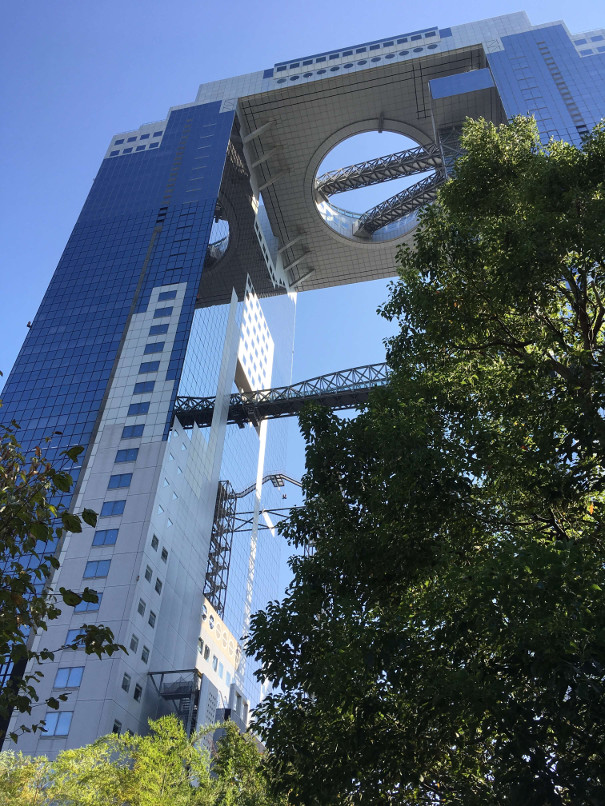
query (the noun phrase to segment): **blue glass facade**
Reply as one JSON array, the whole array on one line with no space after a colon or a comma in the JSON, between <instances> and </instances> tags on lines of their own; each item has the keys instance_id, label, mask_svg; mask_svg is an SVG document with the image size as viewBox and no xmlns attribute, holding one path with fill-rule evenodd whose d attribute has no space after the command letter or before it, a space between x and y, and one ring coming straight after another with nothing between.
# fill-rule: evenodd
<instances>
[{"instance_id":1,"label":"blue glass facade","mask_svg":"<svg viewBox=\"0 0 605 806\"><path fill-rule=\"evenodd\" d=\"M584 56L577 50L562 24L558 24L502 37L503 50L489 55L488 61L507 115L533 115L536 119L542 138L546 142L551 136L577 144L601 119L605 113L605 52L593 52Z\"/></svg>"},{"instance_id":2,"label":"blue glass facade","mask_svg":"<svg viewBox=\"0 0 605 806\"><path fill-rule=\"evenodd\" d=\"M57 430L63 435L52 442L59 447L89 444L130 316L146 309L153 286L186 281L187 290L166 379L178 382L187 343L234 113L219 113L219 102L173 111L167 121L159 148L105 159L3 391L2 423L16 420L21 426L20 439L25 447L38 443Z\"/></svg>"}]
</instances>

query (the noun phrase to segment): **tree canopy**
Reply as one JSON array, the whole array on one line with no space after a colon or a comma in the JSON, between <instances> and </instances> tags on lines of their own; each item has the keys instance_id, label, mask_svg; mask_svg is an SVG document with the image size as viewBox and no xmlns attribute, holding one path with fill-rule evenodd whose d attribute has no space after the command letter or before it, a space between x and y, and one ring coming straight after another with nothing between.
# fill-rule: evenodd
<instances>
[{"instance_id":1,"label":"tree canopy","mask_svg":"<svg viewBox=\"0 0 605 806\"><path fill-rule=\"evenodd\" d=\"M0 753L0 795L3 806L168 806L286 806L286 800L270 794L266 766L253 737L241 734L233 722L224 722L222 735L210 754L211 735L218 725L209 726L188 737L181 722L173 714L149 722L150 730L147 736L110 734L87 746L59 753L55 761L40 757L32 759L10 751Z\"/></svg>"},{"instance_id":2,"label":"tree canopy","mask_svg":"<svg viewBox=\"0 0 605 806\"><path fill-rule=\"evenodd\" d=\"M50 583L53 573L60 566L56 554L57 547L65 532L82 532L82 522L92 526L96 525L97 515L87 508L80 515L73 513L61 500L73 488L73 479L68 470L82 452L82 447L70 448L61 454L62 463L58 466L45 459L40 445L27 453L21 449L17 438L18 428L14 423L11 427L0 426L0 669L13 673L7 683L0 688L0 745L5 734L5 728L13 712L30 713L38 698L35 687L43 675L39 667L26 672L26 664L31 661L41 663L52 658L60 647L42 648L34 652L31 640L35 632L46 630L48 622L58 618L62 607L74 607L82 601L98 602L97 592L87 587L77 592L62 587L55 591ZM81 635L75 640L83 642L86 653L99 655L112 654L123 647L115 643L111 630L99 624L83 625ZM59 698L49 697L45 702L49 708L59 708ZM37 730L43 726L43 722L20 730ZM10 737L17 740L18 732L12 732Z\"/></svg>"},{"instance_id":3,"label":"tree canopy","mask_svg":"<svg viewBox=\"0 0 605 806\"><path fill-rule=\"evenodd\" d=\"M375 390L365 411L347 421L318 408L300 417L307 448L304 507L294 512L283 531L293 544L313 549L290 560L295 577L282 604L273 603L254 617L249 649L262 663L260 673L278 686L256 713L256 724L268 748L273 769L295 803L445 803L463 806L593 804L605 803L605 581L603 516L605 437L605 129L598 127L580 148L559 141L541 145L533 120L517 119L507 126L467 121L454 177L440 191L437 203L424 210L413 248L399 248L400 279L394 283L382 315L397 321L400 329L387 346L392 375L388 387Z\"/></svg>"}]
</instances>

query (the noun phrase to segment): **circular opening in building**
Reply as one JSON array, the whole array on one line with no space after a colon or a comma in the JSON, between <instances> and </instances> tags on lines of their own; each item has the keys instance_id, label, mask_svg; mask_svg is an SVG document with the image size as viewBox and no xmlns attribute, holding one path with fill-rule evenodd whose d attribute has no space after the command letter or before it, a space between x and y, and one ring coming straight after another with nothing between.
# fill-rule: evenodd
<instances>
[{"instance_id":1,"label":"circular opening in building","mask_svg":"<svg viewBox=\"0 0 605 806\"><path fill-rule=\"evenodd\" d=\"M217 204L213 220L210 234L209 243L204 262L204 267L209 268L213 266L223 257L227 250L229 242L229 224L225 213L221 205Z\"/></svg>"},{"instance_id":2,"label":"circular opening in building","mask_svg":"<svg viewBox=\"0 0 605 806\"><path fill-rule=\"evenodd\" d=\"M329 151L320 164L314 180L315 200L318 212L328 226L336 232L357 242L382 242L404 236L416 226L418 209L426 196L424 187L441 164L437 150L431 147L424 148L409 137L390 131L373 131L354 135L342 141Z\"/></svg>"}]
</instances>

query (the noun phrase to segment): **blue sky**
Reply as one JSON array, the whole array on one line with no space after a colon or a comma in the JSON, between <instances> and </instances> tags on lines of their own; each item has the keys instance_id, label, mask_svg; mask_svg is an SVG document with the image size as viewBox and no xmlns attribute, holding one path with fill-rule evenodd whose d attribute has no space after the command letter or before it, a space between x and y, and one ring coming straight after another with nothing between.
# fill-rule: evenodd
<instances>
[{"instance_id":1,"label":"blue sky","mask_svg":"<svg viewBox=\"0 0 605 806\"><path fill-rule=\"evenodd\" d=\"M605 25L605 10L594 0L578 0L574 3L526 1L522 9L519 2L463 0L455 4L429 0L417 4L385 0L324 0L209 3L195 0L26 0L8 5L3 14L3 41L0 53L3 80L2 103L4 121L0 137L4 165L0 204L0 235L2 246L2 312L0 318L0 371L8 373L81 208L111 135L164 117L169 107L193 100L198 84L268 67L281 60L434 25L444 27L525 9L534 24L563 19L573 33ZM294 380L350 366L381 361L385 357L382 341L389 328L374 312L387 295L385 282L299 294ZM289 473L300 476L302 470L300 445L293 438Z\"/></svg>"}]
</instances>

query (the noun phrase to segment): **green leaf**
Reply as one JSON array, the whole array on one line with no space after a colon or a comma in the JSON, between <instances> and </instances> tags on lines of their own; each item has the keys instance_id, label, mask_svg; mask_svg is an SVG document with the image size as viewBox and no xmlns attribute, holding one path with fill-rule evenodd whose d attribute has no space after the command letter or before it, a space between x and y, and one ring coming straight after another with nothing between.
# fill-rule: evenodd
<instances>
[{"instance_id":1,"label":"green leaf","mask_svg":"<svg viewBox=\"0 0 605 806\"><path fill-rule=\"evenodd\" d=\"M82 520L88 525L94 527L97 525L97 519L98 517L96 512L91 509L86 508L82 511L81 516Z\"/></svg>"},{"instance_id":2,"label":"green leaf","mask_svg":"<svg viewBox=\"0 0 605 806\"><path fill-rule=\"evenodd\" d=\"M67 531L74 533L78 533L82 531L82 527L80 519L78 516L64 511L61 515L61 519L64 527Z\"/></svg>"}]
</instances>

